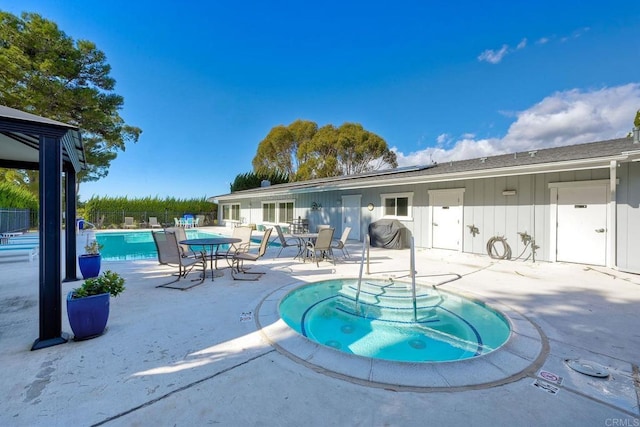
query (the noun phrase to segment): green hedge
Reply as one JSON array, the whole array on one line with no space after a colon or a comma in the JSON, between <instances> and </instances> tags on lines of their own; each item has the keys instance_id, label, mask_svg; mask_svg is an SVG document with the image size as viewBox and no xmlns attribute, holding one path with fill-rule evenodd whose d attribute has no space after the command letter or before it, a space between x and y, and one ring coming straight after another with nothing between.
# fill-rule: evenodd
<instances>
[{"instance_id":1,"label":"green hedge","mask_svg":"<svg viewBox=\"0 0 640 427\"><path fill-rule=\"evenodd\" d=\"M200 215L205 215L211 225L217 216L217 204L209 202L204 198L198 199L180 199L172 198L160 199L156 197L149 197L137 199L130 199L126 197L105 197L93 196L89 201L78 205L78 216L84 218L94 224L101 224L103 228L116 227L123 222L125 216L131 216L137 224L148 221L149 217L157 217L160 222L171 223L174 217L180 217L185 214Z\"/></svg>"},{"instance_id":2,"label":"green hedge","mask_svg":"<svg viewBox=\"0 0 640 427\"><path fill-rule=\"evenodd\" d=\"M2 182L0 185L0 207L5 208L29 209L34 212L38 212L38 201L37 197L27 190L19 187L13 184Z\"/></svg>"},{"instance_id":3,"label":"green hedge","mask_svg":"<svg viewBox=\"0 0 640 427\"><path fill-rule=\"evenodd\" d=\"M108 212L120 211L143 212L152 212L163 213L167 210L176 212L181 211L185 213L194 213L207 212L212 213L217 212L217 205L209 202L204 198L198 199L185 199L167 198L163 200L156 197L149 197L137 199L130 199L126 197L104 197L94 196L84 204L85 214L90 214L97 211Z\"/></svg>"}]
</instances>

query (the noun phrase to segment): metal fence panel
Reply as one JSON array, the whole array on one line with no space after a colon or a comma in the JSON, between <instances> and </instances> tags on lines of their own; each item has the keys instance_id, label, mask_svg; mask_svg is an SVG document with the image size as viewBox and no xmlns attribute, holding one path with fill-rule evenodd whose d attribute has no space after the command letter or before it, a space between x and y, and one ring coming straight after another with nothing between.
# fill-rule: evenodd
<instances>
[{"instance_id":1,"label":"metal fence panel","mask_svg":"<svg viewBox=\"0 0 640 427\"><path fill-rule=\"evenodd\" d=\"M29 209L0 208L0 233L5 232L17 232L26 231L31 228L31 213Z\"/></svg>"}]
</instances>

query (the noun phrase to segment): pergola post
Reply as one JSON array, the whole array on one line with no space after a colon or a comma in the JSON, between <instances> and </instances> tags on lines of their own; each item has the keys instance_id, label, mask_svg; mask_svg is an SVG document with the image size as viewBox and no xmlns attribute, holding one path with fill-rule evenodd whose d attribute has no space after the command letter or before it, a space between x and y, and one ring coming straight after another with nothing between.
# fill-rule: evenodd
<instances>
[{"instance_id":1,"label":"pergola post","mask_svg":"<svg viewBox=\"0 0 640 427\"><path fill-rule=\"evenodd\" d=\"M61 192L62 162L62 143L60 137L55 137L40 135L39 140L39 154L40 174L39 178L40 194L39 230L40 234L41 255L39 259L39 337L32 346L32 350L53 346L67 342L67 336L62 334L61 325L62 308L61 303L61 230L62 222L61 218L62 202Z\"/></svg>"},{"instance_id":2,"label":"pergola post","mask_svg":"<svg viewBox=\"0 0 640 427\"><path fill-rule=\"evenodd\" d=\"M64 281L77 281L76 244L76 172L70 165L65 168L65 199L66 203L65 210L65 273L65 277Z\"/></svg>"}]
</instances>

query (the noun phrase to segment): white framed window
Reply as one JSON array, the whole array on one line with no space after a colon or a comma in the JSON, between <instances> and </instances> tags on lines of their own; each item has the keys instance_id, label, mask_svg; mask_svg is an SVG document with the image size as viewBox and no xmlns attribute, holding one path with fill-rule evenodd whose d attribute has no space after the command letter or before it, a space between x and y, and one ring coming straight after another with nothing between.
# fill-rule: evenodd
<instances>
[{"instance_id":1,"label":"white framed window","mask_svg":"<svg viewBox=\"0 0 640 427\"><path fill-rule=\"evenodd\" d=\"M222 219L230 221L240 221L240 204L222 204Z\"/></svg>"},{"instance_id":2,"label":"white framed window","mask_svg":"<svg viewBox=\"0 0 640 427\"><path fill-rule=\"evenodd\" d=\"M408 192L406 193L397 193L381 194L381 205L384 217L391 218L395 218L403 220L412 220L412 206L413 192Z\"/></svg>"},{"instance_id":3,"label":"white framed window","mask_svg":"<svg viewBox=\"0 0 640 427\"><path fill-rule=\"evenodd\" d=\"M294 201L286 200L278 201L262 202L262 218L263 222L276 223L292 223L294 216Z\"/></svg>"}]
</instances>

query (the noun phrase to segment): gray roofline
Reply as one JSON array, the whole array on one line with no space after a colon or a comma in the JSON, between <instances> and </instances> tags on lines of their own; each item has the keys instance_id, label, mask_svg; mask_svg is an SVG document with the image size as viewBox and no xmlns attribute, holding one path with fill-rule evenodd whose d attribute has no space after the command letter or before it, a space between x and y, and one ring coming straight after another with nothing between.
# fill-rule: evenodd
<instances>
[{"instance_id":1,"label":"gray roofline","mask_svg":"<svg viewBox=\"0 0 640 427\"><path fill-rule=\"evenodd\" d=\"M81 133L78 127L8 107L0 104L0 137L9 143L13 142L14 146L30 147L27 150L39 150L40 138L47 137L60 138L63 146L63 161L71 164L76 172L86 168L86 158ZM0 155L0 163L3 167L12 168L39 169L38 162L30 156L17 156L10 159L4 158Z\"/></svg>"},{"instance_id":2,"label":"gray roofline","mask_svg":"<svg viewBox=\"0 0 640 427\"><path fill-rule=\"evenodd\" d=\"M370 173L365 176L357 175L335 177L275 185L247 190L211 197L208 201L244 199L248 197L285 195L290 194L388 186L403 184L411 184L513 175L555 172L571 170L602 168L609 167L611 161L629 161L640 157L640 147L629 138L618 139L505 154L488 157L448 162L407 170L398 170L394 169ZM385 180L379 181L381 175L385 175Z\"/></svg>"},{"instance_id":3,"label":"gray roofline","mask_svg":"<svg viewBox=\"0 0 640 427\"><path fill-rule=\"evenodd\" d=\"M26 112L12 108L6 106L0 105L0 117L12 120L23 122L38 124L42 124L52 126L56 126L69 129L78 130L80 129L76 126L70 125L65 123L50 119Z\"/></svg>"}]
</instances>

